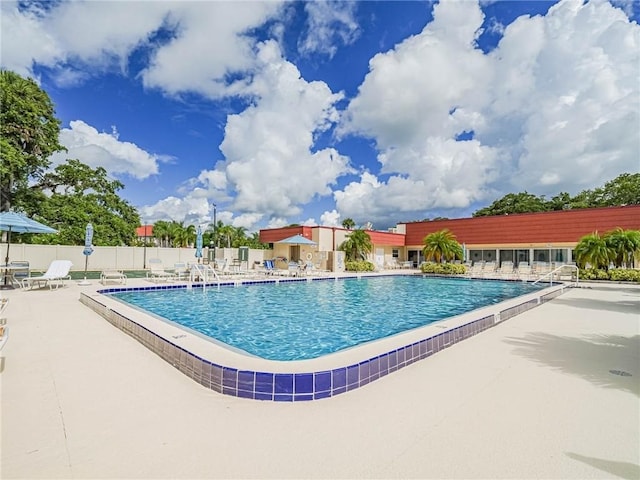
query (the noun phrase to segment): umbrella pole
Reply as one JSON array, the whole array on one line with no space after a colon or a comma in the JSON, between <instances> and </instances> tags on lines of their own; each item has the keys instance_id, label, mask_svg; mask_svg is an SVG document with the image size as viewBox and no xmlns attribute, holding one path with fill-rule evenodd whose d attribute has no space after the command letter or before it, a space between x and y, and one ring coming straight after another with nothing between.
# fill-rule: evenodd
<instances>
[{"instance_id":1,"label":"umbrella pole","mask_svg":"<svg viewBox=\"0 0 640 480\"><path fill-rule=\"evenodd\" d=\"M5 261L5 267L7 267L8 267L9 261L10 237L11 239L11 227L10 225L7 234L7 247ZM4 273L4 278L2 288L5 289L9 288L7 284L8 277L9 271L7 268L5 268Z\"/></svg>"},{"instance_id":2,"label":"umbrella pole","mask_svg":"<svg viewBox=\"0 0 640 480\"><path fill-rule=\"evenodd\" d=\"M85 263L84 276L84 280L81 281L77 284L83 286L90 285L90 282L87 281L87 271L88 259L88 255L85 255Z\"/></svg>"}]
</instances>

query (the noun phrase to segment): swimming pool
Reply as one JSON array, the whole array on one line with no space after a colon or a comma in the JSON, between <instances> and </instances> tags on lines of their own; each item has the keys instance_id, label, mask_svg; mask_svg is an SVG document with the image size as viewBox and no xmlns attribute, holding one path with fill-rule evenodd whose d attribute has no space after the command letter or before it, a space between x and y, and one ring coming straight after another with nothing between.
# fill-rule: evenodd
<instances>
[{"instance_id":1,"label":"swimming pool","mask_svg":"<svg viewBox=\"0 0 640 480\"><path fill-rule=\"evenodd\" d=\"M389 276L364 279L352 278L336 281L296 282L273 284L253 284L241 288L201 289L178 289L159 291L113 293L114 297L170 321L245 352L266 359L284 361L312 359L367 342L373 341L541 289L529 283L409 276Z\"/></svg>"},{"instance_id":2,"label":"swimming pool","mask_svg":"<svg viewBox=\"0 0 640 480\"><path fill-rule=\"evenodd\" d=\"M335 396L364 386L503 322L562 294L569 285L558 284L438 321L391 335L375 341L369 341L312 359L281 361L265 359L206 337L190 328L185 328L116 299L111 294L129 292L161 293L165 295L174 290L188 291L188 284L182 283L148 286L142 279L138 285L81 292L80 301L121 331L132 337L182 373L205 387L221 394L257 400L293 402L316 400ZM375 312L381 320L402 317L407 304L424 305L425 297L412 292L390 313ZM334 279L324 278L268 280L272 285L264 285L265 292L274 292L290 282L304 282L332 284ZM227 282L219 291L247 297L248 287L256 283L253 279ZM216 284L209 284L206 292L201 288L192 290L190 299L197 303L214 291ZM300 305L298 297L289 295L286 303ZM351 284L343 279L335 281L342 289ZM461 299L460 290L456 289L457 298Z\"/></svg>"}]
</instances>

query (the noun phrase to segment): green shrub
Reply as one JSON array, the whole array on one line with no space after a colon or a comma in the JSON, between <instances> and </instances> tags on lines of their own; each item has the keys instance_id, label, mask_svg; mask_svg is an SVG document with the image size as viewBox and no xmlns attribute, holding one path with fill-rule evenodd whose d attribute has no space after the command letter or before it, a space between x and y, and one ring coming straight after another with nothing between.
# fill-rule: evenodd
<instances>
[{"instance_id":1,"label":"green shrub","mask_svg":"<svg viewBox=\"0 0 640 480\"><path fill-rule=\"evenodd\" d=\"M640 270L628 269L613 269L609 271L609 276L610 280L615 281L619 281L640 282Z\"/></svg>"},{"instance_id":2,"label":"green shrub","mask_svg":"<svg viewBox=\"0 0 640 480\"><path fill-rule=\"evenodd\" d=\"M612 269L607 271L599 269L590 268L588 269L581 269L579 273L580 280L606 280L617 281L640 282L640 270L630 269L621 269L623 268Z\"/></svg>"},{"instance_id":3,"label":"green shrub","mask_svg":"<svg viewBox=\"0 0 640 480\"><path fill-rule=\"evenodd\" d=\"M348 271L365 272L370 271L374 271L375 267L373 263L368 261L346 261L345 264L345 270Z\"/></svg>"},{"instance_id":4,"label":"green shrub","mask_svg":"<svg viewBox=\"0 0 640 480\"><path fill-rule=\"evenodd\" d=\"M466 268L463 264L443 263L426 262L421 265L421 271L424 273L434 274L453 275L461 275L466 272Z\"/></svg>"},{"instance_id":5,"label":"green shrub","mask_svg":"<svg viewBox=\"0 0 640 480\"><path fill-rule=\"evenodd\" d=\"M587 280L608 280L609 278L607 271L599 269L591 268L586 269L580 269L579 274L580 279Z\"/></svg>"}]
</instances>

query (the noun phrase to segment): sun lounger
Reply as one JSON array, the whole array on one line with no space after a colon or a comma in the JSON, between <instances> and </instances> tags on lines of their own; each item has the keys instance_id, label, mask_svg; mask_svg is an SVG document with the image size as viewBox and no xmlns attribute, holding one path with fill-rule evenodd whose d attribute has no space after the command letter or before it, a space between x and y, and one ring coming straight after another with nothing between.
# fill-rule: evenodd
<instances>
[{"instance_id":1,"label":"sun lounger","mask_svg":"<svg viewBox=\"0 0 640 480\"><path fill-rule=\"evenodd\" d=\"M12 283L19 287L22 285L22 280L30 276L30 266L28 261L11 261L10 263L12 274Z\"/></svg>"},{"instance_id":2,"label":"sun lounger","mask_svg":"<svg viewBox=\"0 0 640 480\"><path fill-rule=\"evenodd\" d=\"M168 281L174 279L174 273L170 272L165 269L161 260L157 258L153 258L148 260L149 270L147 273L147 277L149 280L154 282L159 281Z\"/></svg>"},{"instance_id":3,"label":"sun lounger","mask_svg":"<svg viewBox=\"0 0 640 480\"><path fill-rule=\"evenodd\" d=\"M101 272L100 281L103 285L106 285L108 281L113 280L111 281L117 282L122 284L126 284L127 277L123 271L117 270L105 270Z\"/></svg>"},{"instance_id":4,"label":"sun lounger","mask_svg":"<svg viewBox=\"0 0 640 480\"><path fill-rule=\"evenodd\" d=\"M7 326L0 326L0 350L2 350L6 343L7 343L9 335L9 327Z\"/></svg>"},{"instance_id":5,"label":"sun lounger","mask_svg":"<svg viewBox=\"0 0 640 480\"><path fill-rule=\"evenodd\" d=\"M27 277L22 280L22 285L24 289L28 288L33 289L36 284L40 288L48 285L50 289L57 288L64 285L64 281L70 279L69 272L72 265L72 262L68 260L55 260L50 265L46 272L43 275L34 277Z\"/></svg>"},{"instance_id":6,"label":"sun lounger","mask_svg":"<svg viewBox=\"0 0 640 480\"><path fill-rule=\"evenodd\" d=\"M3 317L2 315L8 306L9 300L8 298L0 298L0 325L2 325L6 324L6 317Z\"/></svg>"},{"instance_id":7,"label":"sun lounger","mask_svg":"<svg viewBox=\"0 0 640 480\"><path fill-rule=\"evenodd\" d=\"M176 279L180 281L180 280L188 278L190 273L190 269L185 262L176 262L178 263L174 263L174 271L173 271Z\"/></svg>"}]
</instances>

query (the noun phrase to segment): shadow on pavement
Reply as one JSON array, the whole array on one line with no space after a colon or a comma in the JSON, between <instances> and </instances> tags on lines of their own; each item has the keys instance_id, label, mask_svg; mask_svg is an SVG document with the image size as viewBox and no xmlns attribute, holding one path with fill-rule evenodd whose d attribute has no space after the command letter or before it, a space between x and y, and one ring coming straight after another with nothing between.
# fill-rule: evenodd
<instances>
[{"instance_id":1,"label":"shadow on pavement","mask_svg":"<svg viewBox=\"0 0 640 480\"><path fill-rule=\"evenodd\" d=\"M581 377L601 387L622 390L640 396L640 335L629 337L614 335L591 335L580 338L559 336L543 333L526 334L523 338L506 338L505 342L515 347L514 353L563 372Z\"/></svg>"},{"instance_id":2,"label":"shadow on pavement","mask_svg":"<svg viewBox=\"0 0 640 480\"><path fill-rule=\"evenodd\" d=\"M585 456L570 452L564 452L568 457L587 464L600 470L624 479L637 480L640 476L640 466L627 462L620 462Z\"/></svg>"}]
</instances>

